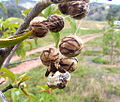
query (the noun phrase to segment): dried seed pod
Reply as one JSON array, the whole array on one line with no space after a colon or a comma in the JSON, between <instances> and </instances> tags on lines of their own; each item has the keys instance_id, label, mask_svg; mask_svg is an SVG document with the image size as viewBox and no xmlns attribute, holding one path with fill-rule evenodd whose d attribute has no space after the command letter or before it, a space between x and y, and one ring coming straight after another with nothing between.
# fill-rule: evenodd
<instances>
[{"instance_id":1,"label":"dried seed pod","mask_svg":"<svg viewBox=\"0 0 120 102\"><path fill-rule=\"evenodd\" d=\"M54 61L56 62L51 62L45 74L46 77L48 77L48 76L52 71L53 74L57 72L58 71L62 73L65 73L67 71L61 67L60 68L59 61L59 60Z\"/></svg>"},{"instance_id":2,"label":"dried seed pod","mask_svg":"<svg viewBox=\"0 0 120 102\"><path fill-rule=\"evenodd\" d=\"M68 11L68 7L69 3L68 2L64 2L60 4L59 3L58 8L62 14L64 14L68 15L69 14Z\"/></svg>"},{"instance_id":3,"label":"dried seed pod","mask_svg":"<svg viewBox=\"0 0 120 102\"><path fill-rule=\"evenodd\" d=\"M47 24L49 23L45 18L41 17L36 17L30 22L30 26L29 29L33 31L33 34L31 34L35 37L40 37L40 38L45 36L48 32L48 29Z\"/></svg>"},{"instance_id":4,"label":"dried seed pod","mask_svg":"<svg viewBox=\"0 0 120 102\"><path fill-rule=\"evenodd\" d=\"M63 57L65 58L61 58L59 63L62 68L71 73L72 72L76 70L77 68L78 62L77 58L73 57L69 58L70 57Z\"/></svg>"},{"instance_id":5,"label":"dried seed pod","mask_svg":"<svg viewBox=\"0 0 120 102\"><path fill-rule=\"evenodd\" d=\"M42 62L45 66L50 66L51 63L59 60L59 51L55 48L47 48L44 50L43 51L40 57L40 58Z\"/></svg>"},{"instance_id":6,"label":"dried seed pod","mask_svg":"<svg viewBox=\"0 0 120 102\"><path fill-rule=\"evenodd\" d=\"M68 36L62 39L59 45L59 49L61 53L62 54L67 57L74 57L80 54L81 50L83 47L83 42L79 37L74 35L69 35L71 36Z\"/></svg>"},{"instance_id":7,"label":"dried seed pod","mask_svg":"<svg viewBox=\"0 0 120 102\"><path fill-rule=\"evenodd\" d=\"M49 75L47 78L47 85L51 88L55 89L56 88L62 89L66 87L67 83L70 81L71 77L70 73L68 72L64 73L60 73L58 70L55 74L51 73Z\"/></svg>"},{"instance_id":8,"label":"dried seed pod","mask_svg":"<svg viewBox=\"0 0 120 102\"><path fill-rule=\"evenodd\" d=\"M68 7L69 14L72 18L77 19L81 19L85 17L88 13L88 3L87 3L84 1L73 1L69 3L69 9Z\"/></svg>"},{"instance_id":9,"label":"dried seed pod","mask_svg":"<svg viewBox=\"0 0 120 102\"><path fill-rule=\"evenodd\" d=\"M48 19L49 23L49 27L48 25L50 31L53 32L58 32L62 30L64 26L64 21L62 17L62 16L55 14L53 15L51 15Z\"/></svg>"},{"instance_id":10,"label":"dried seed pod","mask_svg":"<svg viewBox=\"0 0 120 102\"><path fill-rule=\"evenodd\" d=\"M83 0L87 3L89 3L91 1L89 0Z\"/></svg>"}]
</instances>

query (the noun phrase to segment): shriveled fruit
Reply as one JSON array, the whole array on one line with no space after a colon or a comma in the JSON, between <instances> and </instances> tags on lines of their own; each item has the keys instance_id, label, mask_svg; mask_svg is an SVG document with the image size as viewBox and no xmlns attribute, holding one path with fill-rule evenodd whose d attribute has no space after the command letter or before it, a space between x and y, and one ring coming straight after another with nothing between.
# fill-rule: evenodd
<instances>
[{"instance_id":1,"label":"shriveled fruit","mask_svg":"<svg viewBox=\"0 0 120 102\"><path fill-rule=\"evenodd\" d=\"M59 45L59 49L61 53L62 54L67 57L74 57L80 54L81 50L83 47L83 42L79 37L74 35L69 35L71 36L64 37L61 41Z\"/></svg>"},{"instance_id":2,"label":"shriveled fruit","mask_svg":"<svg viewBox=\"0 0 120 102\"><path fill-rule=\"evenodd\" d=\"M50 31L53 32L57 32L61 31L64 27L64 21L62 17L62 16L55 14L53 15L52 15L48 18L49 24L48 26Z\"/></svg>"},{"instance_id":3,"label":"shriveled fruit","mask_svg":"<svg viewBox=\"0 0 120 102\"><path fill-rule=\"evenodd\" d=\"M61 58L59 63L62 68L71 73L72 72L76 70L78 65L78 61L77 58L73 57L69 58L70 57L64 57L62 58Z\"/></svg>"},{"instance_id":4,"label":"shriveled fruit","mask_svg":"<svg viewBox=\"0 0 120 102\"><path fill-rule=\"evenodd\" d=\"M69 14L72 18L77 19L81 19L85 17L88 13L88 3L87 3L84 1L71 1L69 4L69 9L68 7Z\"/></svg>"},{"instance_id":5,"label":"shriveled fruit","mask_svg":"<svg viewBox=\"0 0 120 102\"><path fill-rule=\"evenodd\" d=\"M58 8L62 14L64 14L68 15L69 13L68 14L68 9L69 3L68 2L64 2L60 4L59 3Z\"/></svg>"},{"instance_id":6,"label":"shriveled fruit","mask_svg":"<svg viewBox=\"0 0 120 102\"><path fill-rule=\"evenodd\" d=\"M64 73L60 73L58 70L55 74L51 73L49 75L47 78L47 85L51 88L55 89L56 88L62 89L66 87L67 83L70 81L71 77L70 73L68 72Z\"/></svg>"},{"instance_id":7,"label":"shriveled fruit","mask_svg":"<svg viewBox=\"0 0 120 102\"><path fill-rule=\"evenodd\" d=\"M42 17L36 17L30 22L29 29L33 31L33 34L31 34L35 37L41 37L39 38L46 36L46 35L48 32L48 26L47 26L49 22L44 18Z\"/></svg>"},{"instance_id":8,"label":"shriveled fruit","mask_svg":"<svg viewBox=\"0 0 120 102\"><path fill-rule=\"evenodd\" d=\"M40 58L42 62L45 66L50 66L51 63L56 61L59 60L59 51L55 48L45 48L47 49L43 50L41 55Z\"/></svg>"}]
</instances>

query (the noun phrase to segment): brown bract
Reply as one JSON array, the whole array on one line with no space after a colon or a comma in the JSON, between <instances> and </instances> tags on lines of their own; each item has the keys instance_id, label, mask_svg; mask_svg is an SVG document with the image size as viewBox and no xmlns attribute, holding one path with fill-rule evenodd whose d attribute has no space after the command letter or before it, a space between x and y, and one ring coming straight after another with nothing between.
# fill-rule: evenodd
<instances>
[{"instance_id":1,"label":"brown bract","mask_svg":"<svg viewBox=\"0 0 120 102\"><path fill-rule=\"evenodd\" d=\"M74 57L80 54L81 50L83 47L83 42L79 37L74 35L69 35L71 36L64 37L61 41L59 45L59 49L61 53L62 54L67 57Z\"/></svg>"},{"instance_id":2,"label":"brown bract","mask_svg":"<svg viewBox=\"0 0 120 102\"><path fill-rule=\"evenodd\" d=\"M33 34L31 34L35 37L41 37L39 38L46 36L46 35L48 32L48 25L47 27L48 23L48 22L45 18L41 17L35 17L30 23L30 25L29 29L33 31Z\"/></svg>"},{"instance_id":3,"label":"brown bract","mask_svg":"<svg viewBox=\"0 0 120 102\"><path fill-rule=\"evenodd\" d=\"M85 17L88 13L88 3L87 3L84 1L73 1L69 3L69 9L68 7L69 14L72 18L76 19L80 19L79 20Z\"/></svg>"},{"instance_id":4,"label":"brown bract","mask_svg":"<svg viewBox=\"0 0 120 102\"><path fill-rule=\"evenodd\" d=\"M76 70L77 68L78 62L77 58L73 57L69 58L70 57L64 57L62 58L61 58L59 63L61 67L65 69L67 71L71 73L72 72Z\"/></svg>"},{"instance_id":5,"label":"brown bract","mask_svg":"<svg viewBox=\"0 0 120 102\"><path fill-rule=\"evenodd\" d=\"M53 62L53 63L57 61L58 59L59 61L59 51L55 48L45 48L47 49L43 50L41 55L40 58L42 62L45 66L50 66L51 63Z\"/></svg>"},{"instance_id":6,"label":"brown bract","mask_svg":"<svg viewBox=\"0 0 120 102\"><path fill-rule=\"evenodd\" d=\"M64 21L62 17L62 16L55 14L53 15L52 15L48 18L49 24L48 26L50 31L53 32L57 32L61 31L64 27Z\"/></svg>"}]
</instances>

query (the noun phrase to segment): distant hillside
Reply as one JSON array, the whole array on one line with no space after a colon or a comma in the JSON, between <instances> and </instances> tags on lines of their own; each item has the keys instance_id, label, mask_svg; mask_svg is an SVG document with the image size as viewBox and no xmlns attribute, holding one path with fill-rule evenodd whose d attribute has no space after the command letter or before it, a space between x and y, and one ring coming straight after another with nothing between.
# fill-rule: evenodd
<instances>
[{"instance_id":1,"label":"distant hillside","mask_svg":"<svg viewBox=\"0 0 120 102\"><path fill-rule=\"evenodd\" d=\"M91 3L89 9L90 7L90 9L87 19L101 21L105 21L106 19L110 19L111 15L112 16L117 20L119 20L120 18L120 5L111 5L105 4Z\"/></svg>"},{"instance_id":2,"label":"distant hillside","mask_svg":"<svg viewBox=\"0 0 120 102\"><path fill-rule=\"evenodd\" d=\"M0 9L0 18L3 17L5 18L10 17L14 17L23 18L23 16L21 12L21 11L27 9L25 8L30 8L34 6L36 2L32 0L18 0L19 2L17 6L16 4L16 0L11 0L7 1L4 1L2 2L5 7L7 8L8 14L5 14L4 10L1 8Z\"/></svg>"}]
</instances>

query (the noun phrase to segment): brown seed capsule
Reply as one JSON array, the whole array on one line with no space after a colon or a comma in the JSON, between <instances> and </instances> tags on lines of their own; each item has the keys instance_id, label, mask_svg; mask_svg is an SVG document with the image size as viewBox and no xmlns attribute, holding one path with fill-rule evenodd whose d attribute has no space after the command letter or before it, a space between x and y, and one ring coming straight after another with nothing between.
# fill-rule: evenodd
<instances>
[{"instance_id":1,"label":"brown seed capsule","mask_svg":"<svg viewBox=\"0 0 120 102\"><path fill-rule=\"evenodd\" d=\"M60 4L59 3L58 8L62 14L64 14L68 15L69 14L68 11L68 7L69 3L65 2L64 2Z\"/></svg>"},{"instance_id":2,"label":"brown seed capsule","mask_svg":"<svg viewBox=\"0 0 120 102\"><path fill-rule=\"evenodd\" d=\"M42 62L45 66L50 66L51 63L59 60L59 51L55 48L47 48L44 50L43 51L40 57L40 58Z\"/></svg>"},{"instance_id":3,"label":"brown seed capsule","mask_svg":"<svg viewBox=\"0 0 120 102\"><path fill-rule=\"evenodd\" d=\"M88 3L87 3L84 1L73 1L69 3L69 9L68 7L69 14L72 18L77 19L81 19L85 17L88 13Z\"/></svg>"},{"instance_id":4,"label":"brown seed capsule","mask_svg":"<svg viewBox=\"0 0 120 102\"><path fill-rule=\"evenodd\" d=\"M59 63L62 68L71 73L72 72L76 70L77 68L78 62L77 58L73 57L69 58L70 57L63 57L65 58L61 58Z\"/></svg>"},{"instance_id":5,"label":"brown seed capsule","mask_svg":"<svg viewBox=\"0 0 120 102\"><path fill-rule=\"evenodd\" d=\"M58 32L62 30L64 26L64 21L62 17L62 16L55 14L56 15L51 15L48 19L49 23L49 27L48 25L50 31L53 32Z\"/></svg>"},{"instance_id":6,"label":"brown seed capsule","mask_svg":"<svg viewBox=\"0 0 120 102\"><path fill-rule=\"evenodd\" d=\"M58 70L55 74L51 73L49 75L47 78L47 85L51 88L55 89L56 88L62 89L66 87L67 83L70 81L71 77L70 73L68 72L64 73L60 73Z\"/></svg>"},{"instance_id":7,"label":"brown seed capsule","mask_svg":"<svg viewBox=\"0 0 120 102\"><path fill-rule=\"evenodd\" d=\"M48 27L47 26L48 22L45 18L41 17L36 17L30 22L30 26L29 29L33 31L33 34L31 34L35 37L40 37L40 38L45 36L48 32Z\"/></svg>"},{"instance_id":8,"label":"brown seed capsule","mask_svg":"<svg viewBox=\"0 0 120 102\"><path fill-rule=\"evenodd\" d=\"M87 3L89 3L91 1L89 0L83 0Z\"/></svg>"},{"instance_id":9,"label":"brown seed capsule","mask_svg":"<svg viewBox=\"0 0 120 102\"><path fill-rule=\"evenodd\" d=\"M59 45L59 49L61 53L62 54L67 57L74 57L80 54L81 50L83 47L83 42L79 37L74 35L69 35L71 36L68 36L62 39Z\"/></svg>"},{"instance_id":10,"label":"brown seed capsule","mask_svg":"<svg viewBox=\"0 0 120 102\"><path fill-rule=\"evenodd\" d=\"M60 60L56 60L56 61L53 62L53 60L48 67L47 72L46 70L45 76L48 77L48 76L52 71L52 73L56 73L58 71L62 73L65 73L67 71L61 67L60 68L59 61Z\"/></svg>"}]
</instances>

